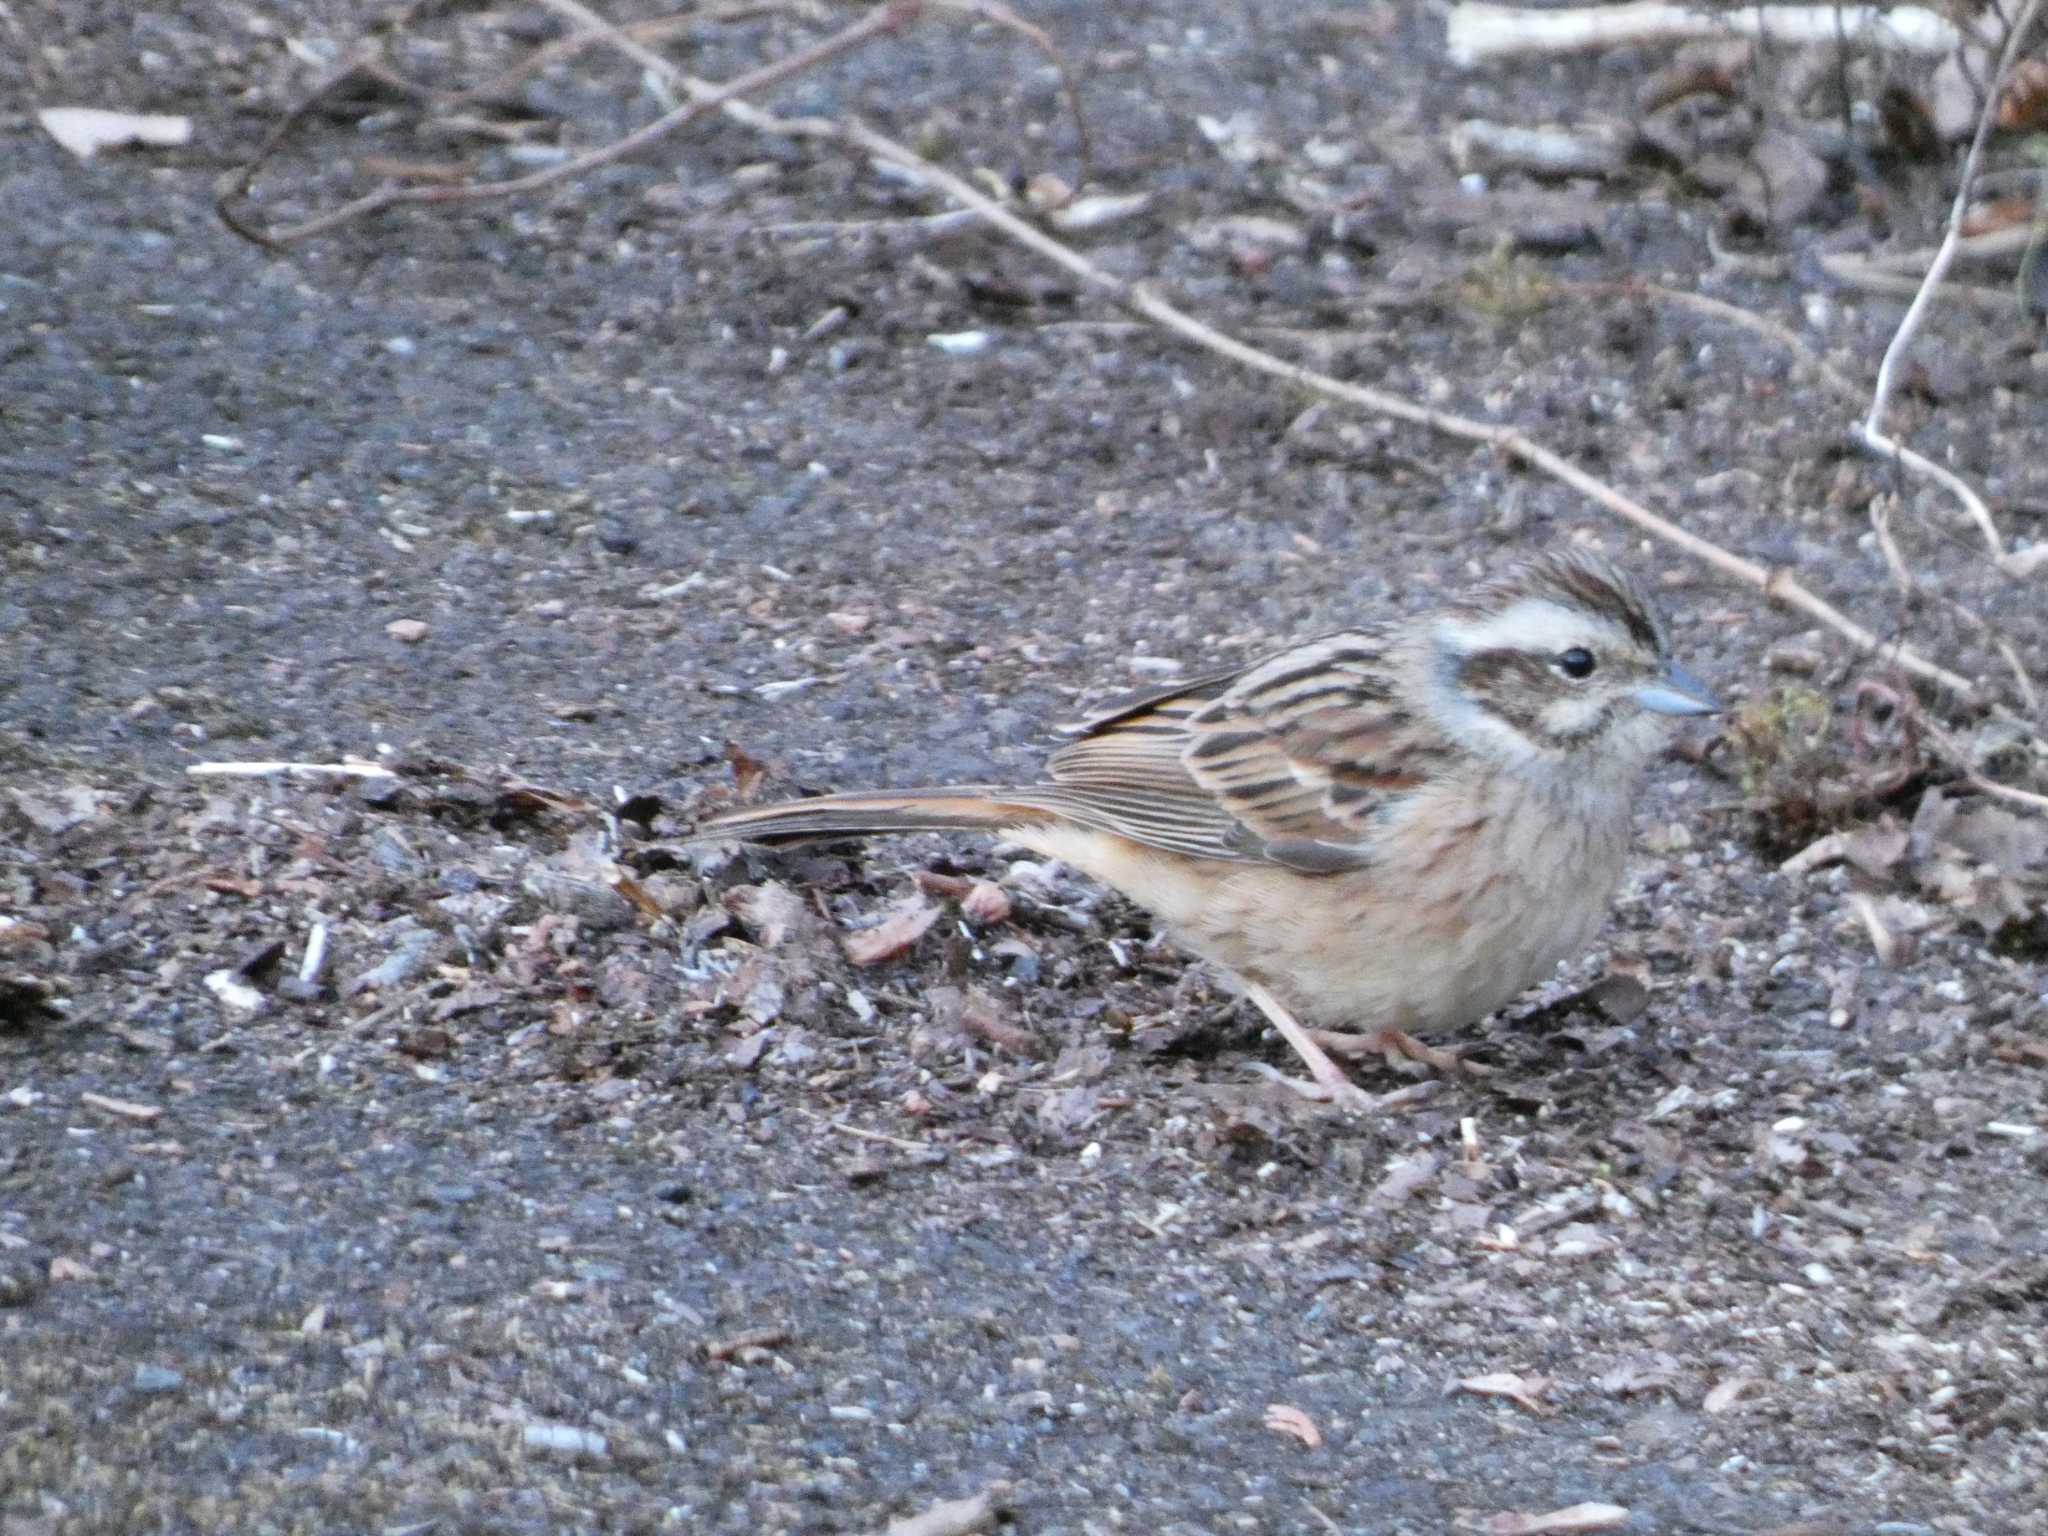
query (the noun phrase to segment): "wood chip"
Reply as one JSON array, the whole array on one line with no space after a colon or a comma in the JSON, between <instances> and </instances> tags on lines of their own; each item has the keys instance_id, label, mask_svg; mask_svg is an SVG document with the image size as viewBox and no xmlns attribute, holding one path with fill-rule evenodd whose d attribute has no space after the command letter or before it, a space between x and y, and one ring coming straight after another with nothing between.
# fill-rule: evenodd
<instances>
[{"instance_id":1,"label":"wood chip","mask_svg":"<svg viewBox=\"0 0 2048 1536\"><path fill-rule=\"evenodd\" d=\"M114 1098L91 1092L83 1092L80 1096L81 1103L109 1114L145 1122L156 1120L163 1112L160 1106Z\"/></svg>"},{"instance_id":2,"label":"wood chip","mask_svg":"<svg viewBox=\"0 0 2048 1536\"><path fill-rule=\"evenodd\" d=\"M789 1343L793 1335L785 1326L772 1325L743 1332L725 1339L706 1342L705 1349L706 1357L715 1361L725 1361L748 1351L773 1349Z\"/></svg>"},{"instance_id":3,"label":"wood chip","mask_svg":"<svg viewBox=\"0 0 2048 1536\"><path fill-rule=\"evenodd\" d=\"M724 904L752 933L757 943L767 950L777 948L809 920L809 911L802 899L788 885L771 881L757 886L738 886L725 893Z\"/></svg>"},{"instance_id":4,"label":"wood chip","mask_svg":"<svg viewBox=\"0 0 2048 1536\"><path fill-rule=\"evenodd\" d=\"M993 1528L999 1510L1009 1495L1009 1484L999 1482L970 1497L937 1502L918 1514L893 1520L886 1529L886 1536L968 1536Z\"/></svg>"},{"instance_id":5,"label":"wood chip","mask_svg":"<svg viewBox=\"0 0 2048 1536\"><path fill-rule=\"evenodd\" d=\"M1524 1376L1510 1372L1497 1372L1462 1379L1452 1384L1452 1391L1506 1398L1525 1410L1540 1415L1552 1413L1554 1409L1540 1401L1552 1384L1549 1378L1541 1376Z\"/></svg>"},{"instance_id":6,"label":"wood chip","mask_svg":"<svg viewBox=\"0 0 2048 1536\"><path fill-rule=\"evenodd\" d=\"M174 1048L175 1042L170 1036L161 1032L117 1022L111 1022L104 1026L108 1032L134 1049L152 1052L168 1052Z\"/></svg>"},{"instance_id":7,"label":"wood chip","mask_svg":"<svg viewBox=\"0 0 2048 1536\"><path fill-rule=\"evenodd\" d=\"M1372 1192L1372 1198L1387 1205L1398 1205L1405 1202L1434 1179L1440 1166L1440 1161L1433 1153L1419 1152L1395 1161Z\"/></svg>"},{"instance_id":8,"label":"wood chip","mask_svg":"<svg viewBox=\"0 0 2048 1536\"><path fill-rule=\"evenodd\" d=\"M265 1001L263 992L244 981L232 968L223 968L206 974L204 985L227 1007L238 1012L252 1013L261 1009Z\"/></svg>"},{"instance_id":9,"label":"wood chip","mask_svg":"<svg viewBox=\"0 0 2048 1536\"><path fill-rule=\"evenodd\" d=\"M1753 1377L1738 1375L1724 1380L1711 1389L1702 1403L1703 1411L1710 1414L1720 1414L1738 1406L1762 1388L1762 1383Z\"/></svg>"},{"instance_id":10,"label":"wood chip","mask_svg":"<svg viewBox=\"0 0 2048 1536\"><path fill-rule=\"evenodd\" d=\"M1461 1511L1456 1522L1457 1529L1480 1532L1487 1536L1568 1536L1573 1533L1609 1530L1626 1523L1631 1512L1625 1507L1595 1502L1586 1502L1544 1513L1509 1511L1483 1516Z\"/></svg>"},{"instance_id":11,"label":"wood chip","mask_svg":"<svg viewBox=\"0 0 2048 1536\"><path fill-rule=\"evenodd\" d=\"M1781 862L1779 871L1786 874L1803 874L1843 860L1846 856L1848 838L1843 832L1831 832L1821 837Z\"/></svg>"},{"instance_id":12,"label":"wood chip","mask_svg":"<svg viewBox=\"0 0 2048 1536\"><path fill-rule=\"evenodd\" d=\"M1313 1420L1301 1409L1285 1404L1267 1404L1264 1414L1264 1426L1271 1431L1291 1436L1308 1449L1318 1449L1323 1443L1323 1438Z\"/></svg>"},{"instance_id":13,"label":"wood chip","mask_svg":"<svg viewBox=\"0 0 2048 1536\"><path fill-rule=\"evenodd\" d=\"M83 161L92 158L99 150L137 145L148 147L176 147L190 143L193 121L184 115L146 114L84 107L56 107L40 110L36 115L41 126L59 145Z\"/></svg>"},{"instance_id":14,"label":"wood chip","mask_svg":"<svg viewBox=\"0 0 2048 1536\"><path fill-rule=\"evenodd\" d=\"M860 966L874 965L894 958L908 951L940 916L940 910L919 895L913 895L899 902L878 925L844 935L842 945L849 960Z\"/></svg>"}]
</instances>

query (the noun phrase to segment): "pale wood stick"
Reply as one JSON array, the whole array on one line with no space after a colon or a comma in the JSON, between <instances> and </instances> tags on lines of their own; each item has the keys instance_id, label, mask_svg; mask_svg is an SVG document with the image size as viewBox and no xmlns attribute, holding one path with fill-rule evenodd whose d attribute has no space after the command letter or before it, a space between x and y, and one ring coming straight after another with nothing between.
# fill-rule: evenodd
<instances>
[{"instance_id":1,"label":"pale wood stick","mask_svg":"<svg viewBox=\"0 0 2048 1536\"><path fill-rule=\"evenodd\" d=\"M1637 3L1538 11L1471 1L1451 6L1447 18L1447 51L1452 62L1465 69L1499 57L1552 55L1644 43L1676 43L1724 38L1762 38L1781 45L1845 45L1943 57L1960 47L1962 35L1949 20L1934 10L1910 5L1886 9L1869 5L1761 5L1723 11L1647 0Z\"/></svg>"}]
</instances>

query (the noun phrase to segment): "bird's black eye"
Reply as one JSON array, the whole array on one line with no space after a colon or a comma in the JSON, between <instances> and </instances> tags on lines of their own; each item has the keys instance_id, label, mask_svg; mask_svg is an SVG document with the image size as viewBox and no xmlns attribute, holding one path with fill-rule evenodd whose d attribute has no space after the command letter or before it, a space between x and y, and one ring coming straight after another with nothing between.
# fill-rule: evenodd
<instances>
[{"instance_id":1,"label":"bird's black eye","mask_svg":"<svg viewBox=\"0 0 2048 1536\"><path fill-rule=\"evenodd\" d=\"M1577 680L1588 678L1595 669L1595 659L1591 652L1581 647L1574 647L1563 652L1556 659L1556 664L1567 677Z\"/></svg>"}]
</instances>

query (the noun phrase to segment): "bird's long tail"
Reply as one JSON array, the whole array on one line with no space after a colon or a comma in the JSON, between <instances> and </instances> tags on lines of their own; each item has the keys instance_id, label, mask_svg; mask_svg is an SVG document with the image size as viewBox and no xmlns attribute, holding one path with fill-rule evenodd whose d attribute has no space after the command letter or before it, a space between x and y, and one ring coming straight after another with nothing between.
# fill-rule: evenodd
<instances>
[{"instance_id":1,"label":"bird's long tail","mask_svg":"<svg viewBox=\"0 0 2048 1536\"><path fill-rule=\"evenodd\" d=\"M1037 802L1032 791L1002 786L964 785L894 791L840 793L729 812L703 823L693 835L695 839L729 839L770 846L831 837L853 837L955 829L990 831L1056 819L1053 809Z\"/></svg>"}]
</instances>

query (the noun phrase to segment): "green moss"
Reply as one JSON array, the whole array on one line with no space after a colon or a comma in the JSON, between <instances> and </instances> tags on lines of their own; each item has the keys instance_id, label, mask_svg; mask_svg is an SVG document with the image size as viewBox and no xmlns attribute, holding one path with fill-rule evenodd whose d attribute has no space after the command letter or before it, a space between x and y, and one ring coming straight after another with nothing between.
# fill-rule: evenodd
<instances>
[{"instance_id":1,"label":"green moss","mask_svg":"<svg viewBox=\"0 0 2048 1536\"><path fill-rule=\"evenodd\" d=\"M1733 714L1726 733L1734 758L1732 764L1757 841L1773 854L1796 850L1846 819L1861 797L1844 777L1846 766L1829 700L1810 689L1790 685L1742 706Z\"/></svg>"}]
</instances>

